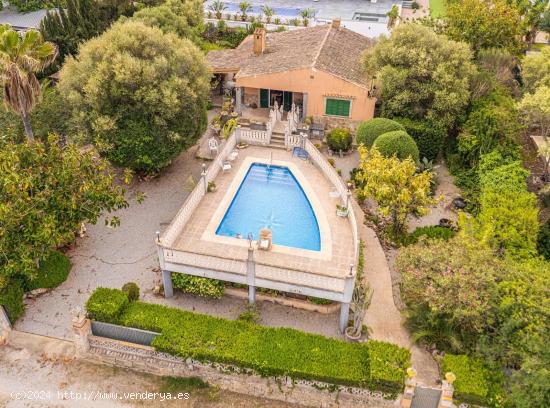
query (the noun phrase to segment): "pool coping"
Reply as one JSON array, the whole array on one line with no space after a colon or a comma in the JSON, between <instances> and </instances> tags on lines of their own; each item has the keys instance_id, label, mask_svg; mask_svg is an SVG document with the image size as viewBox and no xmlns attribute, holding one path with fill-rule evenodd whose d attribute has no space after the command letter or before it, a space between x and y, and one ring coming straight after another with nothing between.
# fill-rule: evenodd
<instances>
[{"instance_id":1,"label":"pool coping","mask_svg":"<svg viewBox=\"0 0 550 408\"><path fill-rule=\"evenodd\" d=\"M270 252L285 254L323 260L331 260L332 256L332 239L330 227L326 214L317 195L309 182L298 167L294 163L278 160L273 160L271 164L286 167L290 170L304 192L311 206L318 223L321 243L321 247L320 251L316 251L273 244ZM243 160L232 181L217 207L201 237L201 240L218 243L243 247L249 247L248 240L231 237L216 235L216 231L228 209L238 189L242 183L250 167L253 163L270 164L269 159L251 156L247 156Z\"/></svg>"}]
</instances>

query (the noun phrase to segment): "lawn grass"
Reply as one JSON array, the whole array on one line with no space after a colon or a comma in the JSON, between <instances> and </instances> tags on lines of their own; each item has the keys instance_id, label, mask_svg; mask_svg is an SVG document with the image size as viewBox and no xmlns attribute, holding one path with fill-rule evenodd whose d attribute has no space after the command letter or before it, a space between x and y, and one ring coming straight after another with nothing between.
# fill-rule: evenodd
<instances>
[{"instance_id":1,"label":"lawn grass","mask_svg":"<svg viewBox=\"0 0 550 408\"><path fill-rule=\"evenodd\" d=\"M430 0L429 3L431 17L437 18L444 17L446 13L447 4L447 0Z\"/></svg>"},{"instance_id":2,"label":"lawn grass","mask_svg":"<svg viewBox=\"0 0 550 408\"><path fill-rule=\"evenodd\" d=\"M67 279L71 266L70 260L65 255L58 251L52 251L48 257L41 262L37 277L33 280L29 281L28 286L28 291L41 288L54 288L58 286Z\"/></svg>"}]
</instances>

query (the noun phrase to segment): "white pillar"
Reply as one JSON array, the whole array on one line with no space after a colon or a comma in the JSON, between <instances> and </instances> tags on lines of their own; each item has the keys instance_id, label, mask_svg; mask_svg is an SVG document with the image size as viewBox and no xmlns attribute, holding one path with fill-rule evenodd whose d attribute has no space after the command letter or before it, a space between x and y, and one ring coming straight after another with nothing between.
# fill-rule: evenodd
<instances>
[{"instance_id":1,"label":"white pillar","mask_svg":"<svg viewBox=\"0 0 550 408\"><path fill-rule=\"evenodd\" d=\"M340 306L340 314L339 329L342 334L345 330L347 326L349 319L349 314L350 304L348 303L344 303L342 302Z\"/></svg>"},{"instance_id":2,"label":"white pillar","mask_svg":"<svg viewBox=\"0 0 550 408\"><path fill-rule=\"evenodd\" d=\"M348 324L349 316L350 303L352 298L355 280L356 274L353 273L354 266L350 264L350 276L346 277L343 297L343 301L341 304L340 315L339 330L343 333Z\"/></svg>"},{"instance_id":3,"label":"white pillar","mask_svg":"<svg viewBox=\"0 0 550 408\"><path fill-rule=\"evenodd\" d=\"M253 258L254 250L252 247L249 247L248 252L248 256L246 266L247 264L247 282L249 290L249 294L248 299L251 304L255 303L255 295L256 291L255 282L255 263Z\"/></svg>"},{"instance_id":4,"label":"white pillar","mask_svg":"<svg viewBox=\"0 0 550 408\"><path fill-rule=\"evenodd\" d=\"M165 298L169 298L173 296L173 287L171 277L171 272L166 270L162 270L162 275L164 288L164 292Z\"/></svg>"},{"instance_id":5,"label":"white pillar","mask_svg":"<svg viewBox=\"0 0 550 408\"><path fill-rule=\"evenodd\" d=\"M302 110L302 115L304 118L307 117L307 111L308 95L307 93L303 93Z\"/></svg>"}]
</instances>

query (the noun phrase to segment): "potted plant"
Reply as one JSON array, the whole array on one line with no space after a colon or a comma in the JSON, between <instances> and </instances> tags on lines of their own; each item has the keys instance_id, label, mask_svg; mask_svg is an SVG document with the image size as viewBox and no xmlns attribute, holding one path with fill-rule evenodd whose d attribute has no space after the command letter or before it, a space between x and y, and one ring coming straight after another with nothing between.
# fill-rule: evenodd
<instances>
[{"instance_id":1,"label":"potted plant","mask_svg":"<svg viewBox=\"0 0 550 408\"><path fill-rule=\"evenodd\" d=\"M327 136L327 144L329 148L329 152L332 154L336 153L343 157L343 153L347 153L351 150L352 144L352 136L350 130L346 128L336 128L329 132Z\"/></svg>"},{"instance_id":2,"label":"potted plant","mask_svg":"<svg viewBox=\"0 0 550 408\"><path fill-rule=\"evenodd\" d=\"M216 185L214 181L208 181L207 188L207 192L215 192L216 190Z\"/></svg>"},{"instance_id":3,"label":"potted plant","mask_svg":"<svg viewBox=\"0 0 550 408\"><path fill-rule=\"evenodd\" d=\"M363 333L363 323L366 312L371 303L373 292L368 283L363 280L361 276L358 276L352 297L351 306L353 312L352 325L347 327L344 334L347 339L351 341L358 341L361 337Z\"/></svg>"},{"instance_id":4,"label":"potted plant","mask_svg":"<svg viewBox=\"0 0 550 408\"><path fill-rule=\"evenodd\" d=\"M336 215L344 218L348 216L349 211L347 207L342 205L337 204L336 207Z\"/></svg>"}]
</instances>

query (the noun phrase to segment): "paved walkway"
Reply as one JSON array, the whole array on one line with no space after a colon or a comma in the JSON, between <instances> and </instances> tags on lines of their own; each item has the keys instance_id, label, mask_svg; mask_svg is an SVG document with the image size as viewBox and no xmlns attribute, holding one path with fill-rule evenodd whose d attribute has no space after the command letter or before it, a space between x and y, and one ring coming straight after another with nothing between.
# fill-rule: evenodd
<instances>
[{"instance_id":1,"label":"paved walkway","mask_svg":"<svg viewBox=\"0 0 550 408\"><path fill-rule=\"evenodd\" d=\"M358 217L359 227L359 234L364 244L365 264L365 277L373 290L373 299L363 322L372 330L371 338L394 343L406 348L410 348L412 352L412 363L418 372L417 381L425 385L436 385L436 381L440 378L438 365L427 351L413 344L409 333L402 323L402 317L393 300L391 275L385 254L374 231L361 223L364 215L361 209L354 200L354 208Z\"/></svg>"}]
</instances>

